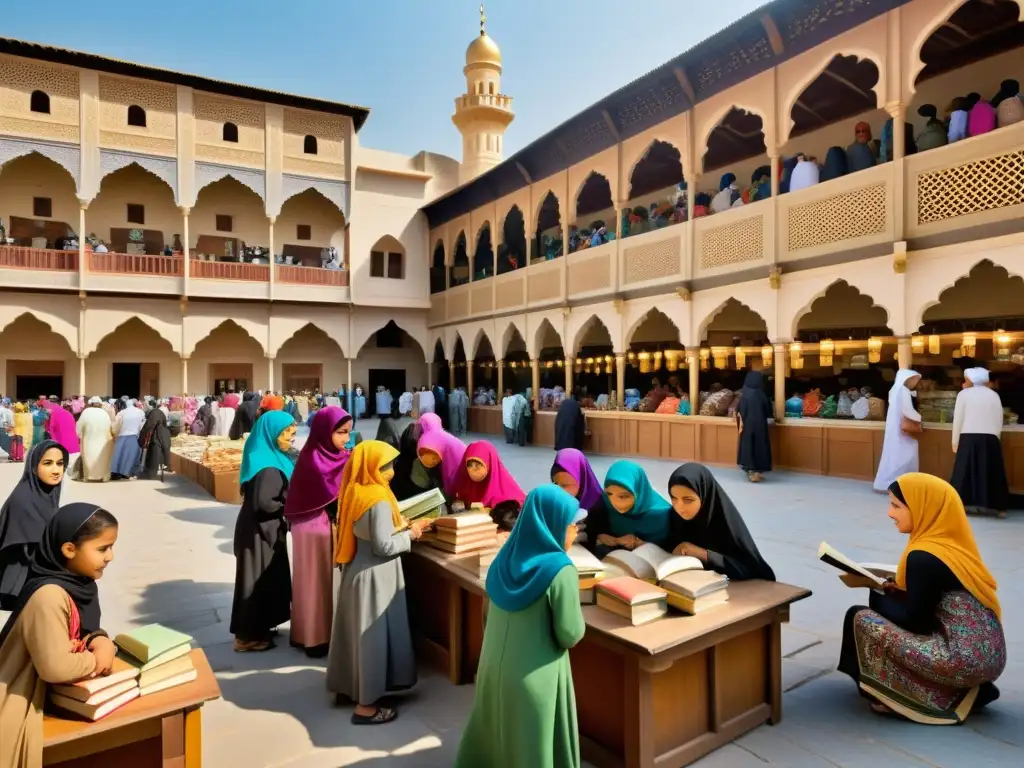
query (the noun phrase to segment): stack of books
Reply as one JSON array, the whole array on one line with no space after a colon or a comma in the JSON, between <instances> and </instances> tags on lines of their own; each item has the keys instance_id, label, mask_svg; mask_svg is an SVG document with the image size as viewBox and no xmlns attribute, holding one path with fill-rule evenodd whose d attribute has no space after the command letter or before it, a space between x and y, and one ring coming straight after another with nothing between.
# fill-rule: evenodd
<instances>
[{"instance_id":1,"label":"stack of books","mask_svg":"<svg viewBox=\"0 0 1024 768\"><path fill-rule=\"evenodd\" d=\"M489 513L470 511L437 518L433 531L422 535L420 541L443 551L453 554L481 554L497 552L500 545L497 524L493 522Z\"/></svg>"},{"instance_id":2,"label":"stack of books","mask_svg":"<svg viewBox=\"0 0 1024 768\"><path fill-rule=\"evenodd\" d=\"M572 544L567 554L577 570L579 579L579 593L581 605L592 605L596 603L595 585L606 576L607 570L605 565L593 554L580 544Z\"/></svg>"},{"instance_id":3,"label":"stack of books","mask_svg":"<svg viewBox=\"0 0 1024 768\"><path fill-rule=\"evenodd\" d=\"M144 696L194 681L198 675L190 656L192 637L158 624L151 624L130 632L117 635L114 640L121 653L118 658L135 667L138 677L139 696Z\"/></svg>"},{"instance_id":4,"label":"stack of books","mask_svg":"<svg viewBox=\"0 0 1024 768\"><path fill-rule=\"evenodd\" d=\"M713 571L686 570L673 573L660 580L659 585L667 591L667 603L671 607L689 614L695 614L713 607L724 605L728 602L728 577Z\"/></svg>"},{"instance_id":5,"label":"stack of books","mask_svg":"<svg viewBox=\"0 0 1024 768\"><path fill-rule=\"evenodd\" d=\"M595 586L596 606L622 617L635 626L659 619L667 613L667 590L660 587L630 576L623 576L600 580Z\"/></svg>"},{"instance_id":6,"label":"stack of books","mask_svg":"<svg viewBox=\"0 0 1024 768\"><path fill-rule=\"evenodd\" d=\"M140 692L138 681L139 668L116 656L110 674L68 684L53 685L50 690L50 701L56 707L91 721L99 720L139 696Z\"/></svg>"}]
</instances>

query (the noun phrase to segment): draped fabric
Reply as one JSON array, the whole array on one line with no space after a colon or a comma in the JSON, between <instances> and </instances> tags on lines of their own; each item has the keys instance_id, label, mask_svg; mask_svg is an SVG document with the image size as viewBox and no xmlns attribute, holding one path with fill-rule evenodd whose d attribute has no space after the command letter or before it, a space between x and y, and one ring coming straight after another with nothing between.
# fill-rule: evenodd
<instances>
[{"instance_id":1,"label":"draped fabric","mask_svg":"<svg viewBox=\"0 0 1024 768\"><path fill-rule=\"evenodd\" d=\"M354 449L343 472L338 508L338 523L334 550L336 563L343 564L351 562L356 553L357 544L354 526L369 509L379 502L386 502L391 508L393 526L398 529L402 524L397 501L382 473L387 465L393 463L398 456L398 451L387 444L374 440L361 442Z\"/></svg>"}]
</instances>

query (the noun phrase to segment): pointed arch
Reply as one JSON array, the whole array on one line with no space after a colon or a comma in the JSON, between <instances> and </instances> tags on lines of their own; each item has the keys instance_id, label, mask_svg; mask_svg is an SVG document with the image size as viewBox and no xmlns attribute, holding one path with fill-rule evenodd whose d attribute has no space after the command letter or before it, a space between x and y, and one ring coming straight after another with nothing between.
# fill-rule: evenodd
<instances>
[{"instance_id":1,"label":"pointed arch","mask_svg":"<svg viewBox=\"0 0 1024 768\"><path fill-rule=\"evenodd\" d=\"M586 336L593 330L598 329L603 330L609 341L608 343L614 348L614 338L609 328L597 314L592 314L583 323L577 331L572 340L572 346L569 355L572 356L578 353Z\"/></svg>"},{"instance_id":2,"label":"pointed arch","mask_svg":"<svg viewBox=\"0 0 1024 768\"><path fill-rule=\"evenodd\" d=\"M501 239L496 250L497 274L504 274L525 264L528 249L525 218L519 206L513 204L501 222Z\"/></svg>"},{"instance_id":3,"label":"pointed arch","mask_svg":"<svg viewBox=\"0 0 1024 768\"><path fill-rule=\"evenodd\" d=\"M468 250L468 244L465 230L460 230L454 241L452 260L449 270L450 276L449 282L450 288L470 282L470 264Z\"/></svg>"},{"instance_id":4,"label":"pointed arch","mask_svg":"<svg viewBox=\"0 0 1024 768\"><path fill-rule=\"evenodd\" d=\"M185 352L184 356L192 356L201 343L209 338L213 333L223 329L237 329L243 332L258 344L264 355L267 351L266 344L261 338L266 339L267 331L265 326L261 327L256 323L247 318L239 317L232 319L221 319L217 316L197 316L191 315L186 318L186 325L191 327L192 332L185 335L193 337L185 344L189 347Z\"/></svg>"},{"instance_id":5,"label":"pointed arch","mask_svg":"<svg viewBox=\"0 0 1024 768\"><path fill-rule=\"evenodd\" d=\"M53 313L37 309L27 309L22 306L0 305L0 335L12 324L26 317L44 325L51 331L66 342L69 348L70 352L77 355L79 350L77 326Z\"/></svg>"},{"instance_id":6,"label":"pointed arch","mask_svg":"<svg viewBox=\"0 0 1024 768\"><path fill-rule=\"evenodd\" d=\"M340 182L289 175L283 175L282 180L282 190L281 203L278 209L278 213L289 200L299 195L307 193L314 193L333 209L342 215L347 221L347 193L344 184Z\"/></svg>"},{"instance_id":7,"label":"pointed arch","mask_svg":"<svg viewBox=\"0 0 1024 768\"><path fill-rule=\"evenodd\" d=\"M457 362L464 362L468 359L466 354L464 342L460 332L456 331L453 337L453 344L451 360Z\"/></svg>"},{"instance_id":8,"label":"pointed arch","mask_svg":"<svg viewBox=\"0 0 1024 768\"><path fill-rule=\"evenodd\" d=\"M738 309L744 312L756 316L764 326L766 337L770 338L768 328L768 323L761 313L757 311L748 305L730 296L718 304L716 308L705 317L698 326L698 341L703 341L707 334L709 327L714 321L719 316L728 308Z\"/></svg>"},{"instance_id":9,"label":"pointed arch","mask_svg":"<svg viewBox=\"0 0 1024 768\"><path fill-rule=\"evenodd\" d=\"M965 271L947 281L934 298L925 302L915 311L910 324L911 330L916 331L926 323L925 317L931 309L939 305L945 300L949 300L951 292L962 286L978 276L979 268L985 269L994 268L998 275L997 279L1005 279L1019 286L1021 292L1016 295L1024 295L1024 270L1018 269L1011 270L1003 263L991 258L982 258L977 260Z\"/></svg>"},{"instance_id":10,"label":"pointed arch","mask_svg":"<svg viewBox=\"0 0 1024 768\"><path fill-rule=\"evenodd\" d=\"M311 335L319 341L329 341L336 349L339 357L345 357L344 349L338 338L341 328L331 328L329 324L322 322L318 319L310 319L304 322L298 319L274 317L271 326L271 334L276 342L271 352L276 356L281 354L291 342L297 338L301 338L305 335ZM287 324L280 335L275 333L276 326Z\"/></svg>"},{"instance_id":11,"label":"pointed arch","mask_svg":"<svg viewBox=\"0 0 1024 768\"><path fill-rule=\"evenodd\" d=\"M841 52L827 49L814 49L818 55L815 61L804 70L805 74L784 97L782 113L785 121L783 134L779 142L780 147L793 138L877 108L884 103L885 91L884 58L882 54L869 48L844 45ZM836 99L837 107L824 116L810 104L803 103L806 96L825 89L834 92L839 89L842 97Z\"/></svg>"},{"instance_id":12,"label":"pointed arch","mask_svg":"<svg viewBox=\"0 0 1024 768\"><path fill-rule=\"evenodd\" d=\"M100 149L100 176L97 194L102 191L104 182L107 177L129 169L133 166L142 170L164 183L170 189L176 206L178 202L177 175L177 161L173 159L135 155L131 153L111 151Z\"/></svg>"},{"instance_id":13,"label":"pointed arch","mask_svg":"<svg viewBox=\"0 0 1024 768\"><path fill-rule=\"evenodd\" d=\"M266 186L263 172L252 170L200 162L195 162L195 199L194 203L198 201L201 191L205 188L228 177L251 190L265 205L266 199Z\"/></svg>"},{"instance_id":14,"label":"pointed arch","mask_svg":"<svg viewBox=\"0 0 1024 768\"><path fill-rule=\"evenodd\" d=\"M111 349L119 344L119 335L123 338L126 332L140 332L145 340L145 348L153 352L169 351L177 353L176 344L162 333L150 322L138 315L133 314L121 322L114 328L101 336L88 351L89 356L116 353L116 349ZM163 345L167 345L163 351L158 348Z\"/></svg>"},{"instance_id":15,"label":"pointed arch","mask_svg":"<svg viewBox=\"0 0 1024 768\"><path fill-rule=\"evenodd\" d=\"M872 296L861 291L858 287L839 277L832 282L823 290L816 293L795 316L792 325L792 338L797 339L805 319L812 316L815 312L824 313L829 301L844 297L854 302L863 313L851 314L852 317L863 316L867 323L850 323L855 327L870 327L887 328L889 324L889 313L887 309L876 302ZM850 327L837 324L835 325L821 326L823 331L829 328Z\"/></svg>"},{"instance_id":16,"label":"pointed arch","mask_svg":"<svg viewBox=\"0 0 1024 768\"><path fill-rule=\"evenodd\" d=\"M765 130L766 117L760 108L737 105L723 106L716 114L717 118L709 123L711 127L695 146L705 148L701 158L701 173L721 168L745 159L766 153Z\"/></svg>"},{"instance_id":17,"label":"pointed arch","mask_svg":"<svg viewBox=\"0 0 1024 768\"><path fill-rule=\"evenodd\" d=\"M137 323L143 325L166 342L175 353L180 353L181 343L180 326L176 327L154 316L139 312L122 312L106 309L95 309L93 322L86 324L84 336L84 350L86 355L95 354L102 343L127 325ZM109 328L115 323L113 330L96 332L91 329Z\"/></svg>"},{"instance_id":18,"label":"pointed arch","mask_svg":"<svg viewBox=\"0 0 1024 768\"><path fill-rule=\"evenodd\" d=\"M682 343L682 328L667 314L654 305L635 320L629 327L624 335L624 346L628 348L637 332L646 324L651 321L665 322L671 325L676 331L676 342Z\"/></svg>"},{"instance_id":19,"label":"pointed arch","mask_svg":"<svg viewBox=\"0 0 1024 768\"><path fill-rule=\"evenodd\" d=\"M614 200L609 179L603 174L597 171L591 171L579 186L573 198L574 202L573 208L575 221L579 224L579 219L614 207Z\"/></svg>"},{"instance_id":20,"label":"pointed arch","mask_svg":"<svg viewBox=\"0 0 1024 768\"><path fill-rule=\"evenodd\" d=\"M339 358L344 358L344 351L339 341L331 335L329 331L316 322L311 320L295 330L278 346L274 356L286 354L289 346L302 341L304 336L309 338L304 340L333 346Z\"/></svg>"},{"instance_id":21,"label":"pointed arch","mask_svg":"<svg viewBox=\"0 0 1024 768\"><path fill-rule=\"evenodd\" d=\"M514 318L510 318L506 323L499 336L499 347L495 350L498 357L503 358L516 334L525 342L526 336Z\"/></svg>"},{"instance_id":22,"label":"pointed arch","mask_svg":"<svg viewBox=\"0 0 1024 768\"><path fill-rule=\"evenodd\" d=\"M538 234L544 230L555 226L559 226L561 222L560 202L554 191L549 189L539 201L534 211L534 215L532 219L534 226L534 231Z\"/></svg>"},{"instance_id":23,"label":"pointed arch","mask_svg":"<svg viewBox=\"0 0 1024 768\"><path fill-rule=\"evenodd\" d=\"M472 262L473 266L472 280L482 279L493 276L494 272L495 255L492 232L490 221L484 220L477 232L475 238L474 253Z\"/></svg>"},{"instance_id":24,"label":"pointed arch","mask_svg":"<svg viewBox=\"0 0 1024 768\"><path fill-rule=\"evenodd\" d=\"M366 346L374 335L390 326L396 328L412 341L420 351L421 359L425 361L429 360L424 349L424 342L402 324L392 319L382 325L375 328L370 328L368 332L364 332L365 328L358 332L353 341L353 349L356 350L356 354Z\"/></svg>"},{"instance_id":25,"label":"pointed arch","mask_svg":"<svg viewBox=\"0 0 1024 768\"><path fill-rule=\"evenodd\" d=\"M684 180L681 151L671 141L655 138L647 146L642 153L630 167L628 175L629 185L627 199L632 200L678 184Z\"/></svg>"},{"instance_id":26,"label":"pointed arch","mask_svg":"<svg viewBox=\"0 0 1024 768\"><path fill-rule=\"evenodd\" d=\"M447 285L447 267L445 261L445 251L443 238L438 238L433 249L429 271L430 290L431 294L435 294L445 292Z\"/></svg>"},{"instance_id":27,"label":"pointed arch","mask_svg":"<svg viewBox=\"0 0 1024 768\"><path fill-rule=\"evenodd\" d=\"M69 174L73 182L76 195L81 192L80 171L80 149L76 146L53 145L43 142L5 138L0 138L0 172L10 162L19 158L34 154L38 155L57 165Z\"/></svg>"},{"instance_id":28,"label":"pointed arch","mask_svg":"<svg viewBox=\"0 0 1024 768\"><path fill-rule=\"evenodd\" d=\"M494 351L495 349L491 341L489 336L484 328L480 326L474 335L469 349L472 353L471 358L475 360L480 352L482 343L486 341L487 347L493 356L497 357Z\"/></svg>"},{"instance_id":29,"label":"pointed arch","mask_svg":"<svg viewBox=\"0 0 1024 768\"><path fill-rule=\"evenodd\" d=\"M562 348L564 358L568 353L565 348L565 342L561 333L555 327L547 317L541 320L533 334L533 348L532 357L539 357L545 347L543 345L546 338L551 335L558 339L558 346Z\"/></svg>"}]
</instances>

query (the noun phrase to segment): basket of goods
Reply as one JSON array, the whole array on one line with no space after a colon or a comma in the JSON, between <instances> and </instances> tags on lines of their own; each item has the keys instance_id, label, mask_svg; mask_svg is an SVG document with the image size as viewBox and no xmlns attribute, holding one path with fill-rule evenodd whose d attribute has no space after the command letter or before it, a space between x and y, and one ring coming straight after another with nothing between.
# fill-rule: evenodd
<instances>
[{"instance_id":1,"label":"basket of goods","mask_svg":"<svg viewBox=\"0 0 1024 768\"><path fill-rule=\"evenodd\" d=\"M680 405L681 399L673 396L667 396L657 407L654 413L661 414L673 414L677 413Z\"/></svg>"},{"instance_id":2,"label":"basket of goods","mask_svg":"<svg viewBox=\"0 0 1024 768\"><path fill-rule=\"evenodd\" d=\"M886 406L885 401L880 398L871 396L866 398L868 402L868 414L867 419L873 421L885 421Z\"/></svg>"},{"instance_id":3,"label":"basket of goods","mask_svg":"<svg viewBox=\"0 0 1024 768\"><path fill-rule=\"evenodd\" d=\"M820 418L828 419L832 419L836 418L838 409L836 398L834 395L829 395L822 405L819 415Z\"/></svg>"},{"instance_id":4,"label":"basket of goods","mask_svg":"<svg viewBox=\"0 0 1024 768\"><path fill-rule=\"evenodd\" d=\"M801 418L803 415L803 400L799 395L795 395L785 401L785 418Z\"/></svg>"},{"instance_id":5,"label":"basket of goods","mask_svg":"<svg viewBox=\"0 0 1024 768\"><path fill-rule=\"evenodd\" d=\"M691 415L691 403L687 394L683 394L679 400L679 404L676 412L680 415Z\"/></svg>"},{"instance_id":6,"label":"basket of goods","mask_svg":"<svg viewBox=\"0 0 1024 768\"><path fill-rule=\"evenodd\" d=\"M701 406L700 411L700 415L709 416L726 416L733 398L733 394L732 390L722 389L718 391L710 393Z\"/></svg>"},{"instance_id":7,"label":"basket of goods","mask_svg":"<svg viewBox=\"0 0 1024 768\"><path fill-rule=\"evenodd\" d=\"M836 406L836 418L853 418L852 409L853 402L849 393L845 391L840 392Z\"/></svg>"},{"instance_id":8,"label":"basket of goods","mask_svg":"<svg viewBox=\"0 0 1024 768\"><path fill-rule=\"evenodd\" d=\"M803 416L811 418L819 416L822 406L821 394L820 389L813 389L804 396L802 410Z\"/></svg>"}]
</instances>

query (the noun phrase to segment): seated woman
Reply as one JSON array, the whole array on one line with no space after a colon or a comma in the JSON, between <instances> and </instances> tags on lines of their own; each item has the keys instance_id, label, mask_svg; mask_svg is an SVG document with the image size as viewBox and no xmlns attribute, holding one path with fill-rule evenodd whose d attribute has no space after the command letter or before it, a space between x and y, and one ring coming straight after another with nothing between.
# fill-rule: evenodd
<instances>
[{"instance_id":1,"label":"seated woman","mask_svg":"<svg viewBox=\"0 0 1024 768\"><path fill-rule=\"evenodd\" d=\"M568 651L583 638L585 627L578 597L578 574L566 552L577 537L576 523L586 514L569 494L551 485L540 486L528 495L512 533L488 570L486 589L490 602L477 676L474 704L460 744L455 768L486 768L496 766L543 768L577 768L581 765L575 697Z\"/></svg>"},{"instance_id":2,"label":"seated woman","mask_svg":"<svg viewBox=\"0 0 1024 768\"><path fill-rule=\"evenodd\" d=\"M759 579L775 581L775 574L760 554L738 510L708 468L698 463L687 463L676 469L669 478L668 488L672 507L676 514L671 520L669 544L674 554L693 556L702 561L707 569L726 575L732 580Z\"/></svg>"},{"instance_id":3,"label":"seated woman","mask_svg":"<svg viewBox=\"0 0 1024 768\"><path fill-rule=\"evenodd\" d=\"M601 511L595 514L592 524L588 526L588 539L593 539L588 545L600 558L615 548L626 548L631 550L644 543L653 543L664 547L668 540L671 505L654 490L644 470L636 462L621 460L611 464L604 483L605 502Z\"/></svg>"},{"instance_id":4,"label":"seated woman","mask_svg":"<svg viewBox=\"0 0 1024 768\"><path fill-rule=\"evenodd\" d=\"M567 448L558 451L550 471L552 482L577 499L581 508L587 510L590 516L603 514L605 503L605 496L601 484L584 454L575 448ZM582 535L581 542L585 544L593 538L581 523L579 527Z\"/></svg>"},{"instance_id":5,"label":"seated woman","mask_svg":"<svg viewBox=\"0 0 1024 768\"><path fill-rule=\"evenodd\" d=\"M868 606L853 606L846 615L838 670L851 676L879 714L896 713L916 722L935 725L961 724L971 712L997 699L1000 693L994 684L1006 665L1006 649L995 579L984 565L959 496L947 482L926 473L905 473L889 486L889 517L909 540L893 581L886 582L884 595L871 592Z\"/></svg>"},{"instance_id":6,"label":"seated woman","mask_svg":"<svg viewBox=\"0 0 1024 768\"><path fill-rule=\"evenodd\" d=\"M417 443L417 453L419 460L428 471L438 469L442 475L443 489L446 495L451 498L455 494L456 480L467 447L460 439L441 429L427 431L425 428ZM432 416L436 414L426 414Z\"/></svg>"},{"instance_id":7,"label":"seated woman","mask_svg":"<svg viewBox=\"0 0 1024 768\"><path fill-rule=\"evenodd\" d=\"M455 483L455 500L463 502L467 509L473 504L478 503L489 510L493 518L502 530L512 530L525 498L525 494L502 463L496 448L488 441L478 441L467 446Z\"/></svg>"}]
</instances>

